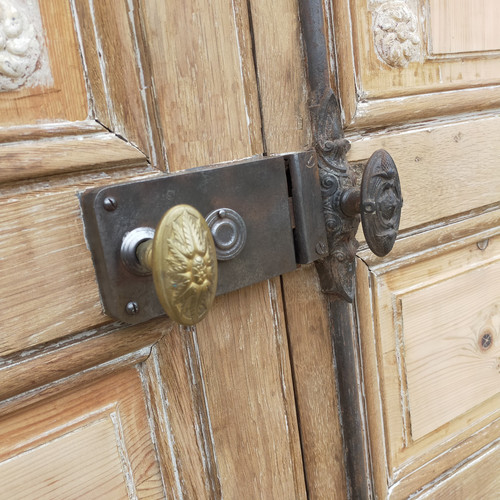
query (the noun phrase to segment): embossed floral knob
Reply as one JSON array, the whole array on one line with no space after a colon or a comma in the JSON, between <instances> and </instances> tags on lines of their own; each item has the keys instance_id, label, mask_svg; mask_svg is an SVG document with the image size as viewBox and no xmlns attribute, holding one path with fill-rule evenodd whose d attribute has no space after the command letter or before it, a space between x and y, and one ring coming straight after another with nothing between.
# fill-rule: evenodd
<instances>
[{"instance_id":1,"label":"embossed floral knob","mask_svg":"<svg viewBox=\"0 0 500 500\"><path fill-rule=\"evenodd\" d=\"M381 149L374 152L368 161L362 177L361 189L355 188L348 189L342 193L340 204L343 212L348 216L353 216L360 213L363 230L368 246L377 255L382 257L390 252L395 242L398 232L403 202L399 177L397 169L393 159L387 151Z\"/></svg>"},{"instance_id":2,"label":"embossed floral knob","mask_svg":"<svg viewBox=\"0 0 500 500\"><path fill-rule=\"evenodd\" d=\"M155 289L160 303L170 318L183 325L192 325L204 318L213 303L217 287L217 259L215 246L209 227L203 216L194 207L187 205L176 205L168 210L159 223L153 236L148 228L143 228L143 241L136 244L141 235L137 233L122 245L122 259L130 260L130 247L132 247L136 261L136 273L141 274L152 273Z\"/></svg>"}]
</instances>

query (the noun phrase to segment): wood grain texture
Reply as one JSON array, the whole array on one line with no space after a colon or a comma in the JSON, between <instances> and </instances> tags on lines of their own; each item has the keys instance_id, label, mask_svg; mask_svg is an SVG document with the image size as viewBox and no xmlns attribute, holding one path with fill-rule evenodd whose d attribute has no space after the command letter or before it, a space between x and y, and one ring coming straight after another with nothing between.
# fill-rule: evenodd
<instances>
[{"instance_id":1,"label":"wood grain texture","mask_svg":"<svg viewBox=\"0 0 500 500\"><path fill-rule=\"evenodd\" d=\"M293 376L308 498L346 498L346 491L341 430L339 420L331 339L326 302L319 291L315 270L308 267L282 277L291 365ZM266 152L271 155L310 148L312 133L308 107L307 83L304 58L298 22L298 2L288 0L280 0L272 2L253 1L250 5L255 46L255 53L262 114L263 133Z\"/></svg>"},{"instance_id":2,"label":"wood grain texture","mask_svg":"<svg viewBox=\"0 0 500 500\"><path fill-rule=\"evenodd\" d=\"M174 331L162 340L144 371L156 417L156 433L164 466L164 473L172 487L172 495L207 498L212 496L262 498L269 496L280 498L304 498L305 490L281 300L276 284L262 284L216 299L216 305L205 320L193 330ZM225 160L232 160L263 153L259 107L247 7L245 2L224 3L220 2L202 3L195 1L168 5L163 2L141 2L141 17L151 74L157 98L156 111L170 170L178 170ZM161 25L157 19L176 19ZM278 20L268 18L268 29ZM168 406L159 403L166 396L169 402ZM169 428L170 437L161 431Z\"/></svg>"},{"instance_id":3,"label":"wood grain texture","mask_svg":"<svg viewBox=\"0 0 500 500\"><path fill-rule=\"evenodd\" d=\"M62 120L72 121L85 120L88 116L88 104L78 43L73 25L70 4L67 0L39 0L40 11L45 34L46 46L48 53L53 80L53 84L49 87L40 87L22 88L14 91L0 92L0 103L1 115L0 122L1 126L23 125Z\"/></svg>"},{"instance_id":4,"label":"wood grain texture","mask_svg":"<svg viewBox=\"0 0 500 500\"><path fill-rule=\"evenodd\" d=\"M424 490L422 494L416 496L417 499L445 499L452 498L458 500L494 500L498 497L500 490L500 476L498 473L498 465L500 462L500 445L498 439L494 444L488 447L480 453L476 454L472 459L464 462L444 476L441 481Z\"/></svg>"},{"instance_id":5,"label":"wood grain texture","mask_svg":"<svg viewBox=\"0 0 500 500\"><path fill-rule=\"evenodd\" d=\"M347 498L346 480L344 466L341 425L339 415L333 350L326 297L321 292L317 275L314 266L303 266L298 270L282 276L286 316L298 414L308 495L312 499L330 498L335 499Z\"/></svg>"},{"instance_id":6,"label":"wood grain texture","mask_svg":"<svg viewBox=\"0 0 500 500\"><path fill-rule=\"evenodd\" d=\"M221 488L213 448L210 423L195 331L172 325L169 333L157 343L143 368L143 377L147 384L151 411L155 422L155 437L161 460L162 471L167 483L167 495L173 498L221 498Z\"/></svg>"},{"instance_id":7,"label":"wood grain texture","mask_svg":"<svg viewBox=\"0 0 500 500\"><path fill-rule=\"evenodd\" d=\"M445 125L425 126L413 129L350 137L352 147L346 158L351 162L356 163L369 158L374 151L380 148L386 149L394 159L399 172L404 200L400 227L402 231L467 212L478 208L498 203L500 190L500 169L494 167L500 152L496 150L495 141L491 141L500 126L500 117L494 116L486 118L469 119L461 122L453 122Z\"/></svg>"},{"instance_id":8,"label":"wood grain texture","mask_svg":"<svg viewBox=\"0 0 500 500\"><path fill-rule=\"evenodd\" d=\"M221 485L222 496L232 498L242 495L254 498L305 498L304 481L286 335L278 280L274 279L219 297L211 313L197 328L197 338L218 469Z\"/></svg>"},{"instance_id":9,"label":"wood grain texture","mask_svg":"<svg viewBox=\"0 0 500 500\"><path fill-rule=\"evenodd\" d=\"M429 10L425 1L406 2L417 18L417 33L421 41L419 48L420 54L417 60L404 67L390 67L377 54L374 44L372 27L377 8L383 2L369 2L358 0L346 0L330 2L327 7L333 11L333 22L335 45L336 75L345 125L350 129L371 129L460 113L474 113L482 110L498 108L500 100L498 73L499 58L490 54L467 60L435 58L427 56L427 38L431 32L432 14L428 20ZM483 3L475 3L471 24L490 16L487 9L481 10ZM453 16L461 16L460 9L445 10L440 7L441 17L450 26L453 22ZM467 89L466 99L462 89Z\"/></svg>"},{"instance_id":10,"label":"wood grain texture","mask_svg":"<svg viewBox=\"0 0 500 500\"><path fill-rule=\"evenodd\" d=\"M347 130L375 130L391 126L406 126L410 124L416 124L423 121L437 121L448 118L455 113L460 113L466 118L484 112L497 109L500 105L500 86L487 86L478 88L471 88L440 93L433 93L411 96L358 101L351 103L351 108L355 108L355 114L351 116L351 122L345 122ZM345 101L342 106L346 106Z\"/></svg>"},{"instance_id":11,"label":"wood grain texture","mask_svg":"<svg viewBox=\"0 0 500 500\"><path fill-rule=\"evenodd\" d=\"M157 113L170 171L176 171L186 168L247 157L262 152L262 142L256 131L260 126L260 119L250 114L258 108L258 96L255 88L250 94L245 86L245 75L251 74L251 68L241 66L249 60L241 57L238 45L239 40L237 14L233 4L219 0L208 3L195 0L181 3L166 3L159 0L141 2L144 34L148 42L151 76L154 82L157 101ZM159 19L168 21L160 26ZM246 99L253 100L251 106Z\"/></svg>"},{"instance_id":12,"label":"wood grain texture","mask_svg":"<svg viewBox=\"0 0 500 500\"><path fill-rule=\"evenodd\" d=\"M495 20L496 16L492 14L497 12L498 4L493 0L428 0L428 13L430 20L429 35L431 47L429 51L433 54L445 54L467 53L474 55L473 53L500 50L500 37Z\"/></svg>"},{"instance_id":13,"label":"wood grain texture","mask_svg":"<svg viewBox=\"0 0 500 500\"><path fill-rule=\"evenodd\" d=\"M0 377L2 381L0 389L0 401L68 377L83 371L92 369L97 366L128 355L134 353L133 360L138 361L141 355L146 356L149 351L143 349L153 345L167 330L164 319L133 327L123 329L121 325L111 324L98 329L67 337L53 344L42 346L10 356L3 356L0 361ZM142 351L139 357L134 356L138 351Z\"/></svg>"},{"instance_id":14,"label":"wood grain texture","mask_svg":"<svg viewBox=\"0 0 500 500\"><path fill-rule=\"evenodd\" d=\"M75 5L85 60L85 64L96 119L110 130L128 141L149 157L152 156L152 136L147 115L147 100L145 99L144 78L138 47L135 20L126 1L100 0L76 0Z\"/></svg>"},{"instance_id":15,"label":"wood grain texture","mask_svg":"<svg viewBox=\"0 0 500 500\"><path fill-rule=\"evenodd\" d=\"M383 98L457 89L483 85L500 84L498 73L500 62L499 57L478 57L472 60L466 59L455 59L437 60L428 58L424 40L428 35L429 23L421 23L418 16L419 2L407 2L408 10L412 12L417 22L416 33L420 39L417 58L404 67L392 67L382 60L375 47L372 25L377 15L376 4L362 0L349 0L352 19L354 55L360 90L364 98ZM480 19L491 14L487 11L481 11L481 4L475 3L476 11L473 17ZM453 11L447 11L448 23L453 23ZM394 46L399 43L397 38L392 42ZM394 22L402 25L395 17Z\"/></svg>"},{"instance_id":16,"label":"wood grain texture","mask_svg":"<svg viewBox=\"0 0 500 500\"><path fill-rule=\"evenodd\" d=\"M255 49L255 54L265 148L267 154L280 154L291 151L299 151L310 147L312 137L307 104L307 83L303 51L300 36L300 27L297 0L280 0L271 2L256 1L250 2L251 15ZM277 24L278 20L287 29L281 29Z\"/></svg>"},{"instance_id":17,"label":"wood grain texture","mask_svg":"<svg viewBox=\"0 0 500 500\"><path fill-rule=\"evenodd\" d=\"M439 281L422 282L418 288L400 296L401 306L402 333L411 421L411 437L416 440L496 395L500 386L500 264L498 258L469 269L458 268L456 273Z\"/></svg>"},{"instance_id":18,"label":"wood grain texture","mask_svg":"<svg viewBox=\"0 0 500 500\"><path fill-rule=\"evenodd\" d=\"M8 492L8 498L76 498L82 495L105 496L109 498L137 497L164 498L164 490L154 449L148 428L140 378L136 370L130 369L83 387L73 388L57 398L51 398L23 410L0 419L0 475L3 492Z\"/></svg>"},{"instance_id":19,"label":"wood grain texture","mask_svg":"<svg viewBox=\"0 0 500 500\"><path fill-rule=\"evenodd\" d=\"M15 142L26 140L34 140L46 138L58 138L68 136L77 136L87 134L93 134L106 131L101 125L91 118L87 120L71 122L61 122L11 127L0 127L0 143Z\"/></svg>"},{"instance_id":20,"label":"wood grain texture","mask_svg":"<svg viewBox=\"0 0 500 500\"><path fill-rule=\"evenodd\" d=\"M481 285L472 278L476 270L491 268L500 251L498 235L498 211L439 228L401 241L406 250L396 250L395 260L368 259L367 263L360 260L357 267L358 305L371 445L377 494L384 496L389 488L395 498L404 498L494 440L500 434L497 387L498 367L488 357L488 351L481 353L476 364L476 356L454 356L457 351L474 353L479 328L498 329L496 315L488 309L488 294L495 296L498 285L476 292ZM426 290L433 291L432 284L447 283L455 279L473 279L465 285L434 297L428 305L413 314L415 324L411 327L412 318L404 315L411 310L404 306L405 295ZM488 386L480 375L484 369L492 371L489 393L481 399L466 398L467 385L461 382L459 390L448 387L450 400L434 400L435 391L446 380L455 382L462 371L470 376L467 382L475 386L480 395ZM469 314L469 320L456 323L452 331L443 331L443 325ZM435 375L417 390L415 383L420 375L431 373ZM476 243L488 239L490 244L483 251ZM432 322L432 307L443 308ZM476 294L481 294L485 301L477 308ZM406 338L407 327L413 328L413 338ZM435 416L428 404L435 401L437 412ZM498 280L498 272L488 276L488 280ZM412 397L412 390L420 394L421 400ZM424 344L427 355L418 356ZM469 298L468 304L455 302ZM425 437L421 426L427 426ZM454 301L456 308L447 309ZM444 356L438 362L436 356ZM442 342L447 343L443 351Z\"/></svg>"},{"instance_id":21,"label":"wood grain texture","mask_svg":"<svg viewBox=\"0 0 500 500\"><path fill-rule=\"evenodd\" d=\"M99 173L69 180L64 177L57 181L11 187L3 190L0 200L0 256L0 286L4 307L0 314L0 353L4 355L109 322L110 318L102 313L93 264L85 242L77 193L91 187L132 179L151 176L150 169L108 170L102 169Z\"/></svg>"},{"instance_id":22,"label":"wood grain texture","mask_svg":"<svg viewBox=\"0 0 500 500\"><path fill-rule=\"evenodd\" d=\"M25 141L0 146L0 183L26 180L58 174L63 174L116 166L121 168L142 165L146 164L146 159L142 153L128 143L112 134L104 133L100 134L32 141Z\"/></svg>"}]
</instances>

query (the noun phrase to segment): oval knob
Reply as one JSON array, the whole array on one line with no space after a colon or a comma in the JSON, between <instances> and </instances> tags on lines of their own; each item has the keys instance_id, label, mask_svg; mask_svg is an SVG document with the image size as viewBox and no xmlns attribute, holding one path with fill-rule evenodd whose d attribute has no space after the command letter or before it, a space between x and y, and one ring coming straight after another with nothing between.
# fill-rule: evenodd
<instances>
[{"instance_id":1,"label":"oval knob","mask_svg":"<svg viewBox=\"0 0 500 500\"><path fill-rule=\"evenodd\" d=\"M398 232L403 201L400 182L398 172L393 159L387 151L381 149L374 152L368 161L361 182L361 189L354 188L344 191L341 198L341 210L350 217L360 212L363 230L367 243L373 253L381 257L387 255L391 250L395 242Z\"/></svg>"},{"instance_id":2,"label":"oval knob","mask_svg":"<svg viewBox=\"0 0 500 500\"><path fill-rule=\"evenodd\" d=\"M151 271L158 299L168 316L178 323L188 326L196 323L203 319L213 304L217 287L217 261L215 245L208 225L202 215L190 205L176 205L168 210L160 221L152 238L142 241L135 250L137 259L141 267Z\"/></svg>"}]
</instances>

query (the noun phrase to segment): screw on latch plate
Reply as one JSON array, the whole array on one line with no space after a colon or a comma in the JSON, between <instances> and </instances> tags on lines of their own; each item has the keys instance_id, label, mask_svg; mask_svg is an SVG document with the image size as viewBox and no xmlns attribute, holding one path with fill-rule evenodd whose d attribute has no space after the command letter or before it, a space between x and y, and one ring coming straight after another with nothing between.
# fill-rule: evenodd
<instances>
[{"instance_id":1,"label":"screw on latch plate","mask_svg":"<svg viewBox=\"0 0 500 500\"><path fill-rule=\"evenodd\" d=\"M103 201L103 206L105 210L110 212L116 210L117 206L117 203L115 198L111 197L106 197Z\"/></svg>"},{"instance_id":2,"label":"screw on latch plate","mask_svg":"<svg viewBox=\"0 0 500 500\"><path fill-rule=\"evenodd\" d=\"M139 313L139 307L138 303L134 301L129 301L126 306L126 310L127 314L131 315L135 315Z\"/></svg>"}]
</instances>

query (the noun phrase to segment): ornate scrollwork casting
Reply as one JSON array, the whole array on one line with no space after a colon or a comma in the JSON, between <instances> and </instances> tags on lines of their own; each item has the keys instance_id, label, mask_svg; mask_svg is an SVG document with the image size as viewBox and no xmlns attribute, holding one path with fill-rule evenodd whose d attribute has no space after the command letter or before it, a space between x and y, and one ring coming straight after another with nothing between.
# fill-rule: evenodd
<instances>
[{"instance_id":1,"label":"ornate scrollwork casting","mask_svg":"<svg viewBox=\"0 0 500 500\"><path fill-rule=\"evenodd\" d=\"M368 163L365 170L361 187L361 217L364 234L370 248L376 255L381 256L387 255L392 248L397 237L401 213L401 209L403 202L398 172L394 162L389 154L384 150L378 150L373 154Z\"/></svg>"},{"instance_id":2,"label":"ornate scrollwork casting","mask_svg":"<svg viewBox=\"0 0 500 500\"><path fill-rule=\"evenodd\" d=\"M336 295L350 302L353 300L354 288L354 259L358 244L355 238L360 219L358 215L348 216L343 213L340 207L342 194L345 190L353 187L355 183L354 176L346 160L346 153L350 150L350 145L343 135L338 102L330 88L317 109L315 117L315 139L326 226L328 244L330 251L327 257L316 262L317 269L323 292Z\"/></svg>"}]
</instances>

